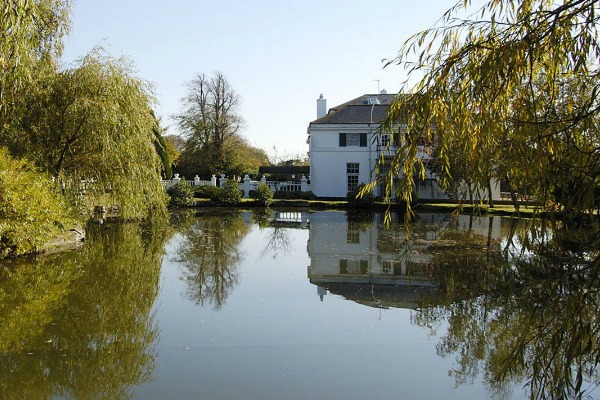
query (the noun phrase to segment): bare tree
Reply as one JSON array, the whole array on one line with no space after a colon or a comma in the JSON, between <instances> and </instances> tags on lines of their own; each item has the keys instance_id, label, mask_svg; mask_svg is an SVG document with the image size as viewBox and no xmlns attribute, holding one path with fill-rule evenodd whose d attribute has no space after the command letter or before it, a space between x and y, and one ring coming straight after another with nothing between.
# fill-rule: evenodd
<instances>
[{"instance_id":1,"label":"bare tree","mask_svg":"<svg viewBox=\"0 0 600 400\"><path fill-rule=\"evenodd\" d=\"M222 171L226 168L225 161L225 143L241 131L244 121L238 113L240 99L222 72L215 72L211 78L200 72L191 81L187 82L187 95L183 99L183 111L175 117L182 132L188 138L188 145L201 152L210 163L214 171Z\"/></svg>"}]
</instances>

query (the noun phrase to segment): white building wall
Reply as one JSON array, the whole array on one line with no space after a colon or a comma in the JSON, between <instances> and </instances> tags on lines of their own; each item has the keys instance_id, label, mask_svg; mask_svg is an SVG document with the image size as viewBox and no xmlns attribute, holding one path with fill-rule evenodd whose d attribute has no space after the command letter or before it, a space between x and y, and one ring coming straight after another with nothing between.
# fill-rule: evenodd
<instances>
[{"instance_id":1,"label":"white building wall","mask_svg":"<svg viewBox=\"0 0 600 400\"><path fill-rule=\"evenodd\" d=\"M377 125L365 124L314 124L309 126L310 142L309 146L311 181L311 190L317 197L330 197L343 198L347 196L347 176L346 163L360 163L359 183L368 183L375 180L374 170L378 157L377 142L373 140L377 131ZM431 200L438 199L448 199L448 197L435 182L435 176L428 172L426 181L416 188L416 198ZM339 133L367 133L367 147L353 146L339 147ZM493 192L492 197L495 201L501 199L499 181L493 180L492 185ZM485 187L476 198L487 199L487 191ZM425 159L430 157L427 153L419 152L418 157ZM377 188L374 195L382 195ZM465 195L465 200L469 197Z\"/></svg>"},{"instance_id":2,"label":"white building wall","mask_svg":"<svg viewBox=\"0 0 600 400\"><path fill-rule=\"evenodd\" d=\"M311 179L311 190L317 197L347 197L347 163L359 163L359 183L367 183L372 180L371 175L376 157L376 146L372 145L373 133L367 125L352 125L348 126L338 125L330 125L324 126L312 125L310 131L310 157ZM341 133L367 133L367 147L353 146L339 147L339 134Z\"/></svg>"}]
</instances>

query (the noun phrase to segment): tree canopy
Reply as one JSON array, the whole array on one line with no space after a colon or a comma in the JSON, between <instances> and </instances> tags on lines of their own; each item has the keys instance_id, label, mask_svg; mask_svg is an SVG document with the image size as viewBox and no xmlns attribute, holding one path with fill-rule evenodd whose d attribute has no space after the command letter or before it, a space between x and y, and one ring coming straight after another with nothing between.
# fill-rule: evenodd
<instances>
[{"instance_id":1,"label":"tree canopy","mask_svg":"<svg viewBox=\"0 0 600 400\"><path fill-rule=\"evenodd\" d=\"M419 143L432 140L436 145L442 185L447 187L452 180L452 153L458 146L464 164L461 170L468 170L474 183L483 187L493 177L507 181L513 191L527 188L551 210L557 199L570 213L593 211L599 209L600 163L599 101L600 83L598 28L600 0L567 0L560 2L545 0L491 0L467 18L458 17L470 9L473 1L465 0L458 3L443 16L438 26L416 34L405 42L397 57L387 64L399 64L407 67L408 77L402 92L390 108L383 129L391 132L400 143L386 179L395 183L399 196L410 204L416 176L424 174L424 164L418 157Z\"/></svg>"},{"instance_id":2,"label":"tree canopy","mask_svg":"<svg viewBox=\"0 0 600 400\"><path fill-rule=\"evenodd\" d=\"M41 243L49 238L70 212L66 205L118 205L124 218L143 218L166 209L166 196L160 182L161 162L159 155L167 156L151 109L154 103L151 86L135 75L131 62L124 58L113 58L97 47L71 67L59 68L64 36L69 32L71 0L12 0L0 6L0 152L7 161L1 167L0 193L12 193L19 182L32 182L32 176L39 175L39 184L48 185L47 190L35 185L23 192L32 193L32 197L13 195L3 197L0 202L0 238L11 251L0 251L1 255L15 255L38 250ZM38 226L30 227L31 215L41 215ZM46 211L59 214L48 218L44 217Z\"/></svg>"},{"instance_id":3,"label":"tree canopy","mask_svg":"<svg viewBox=\"0 0 600 400\"><path fill-rule=\"evenodd\" d=\"M128 59L110 57L100 49L95 49L81 60L80 65L57 72L46 82L41 82L43 89L36 95L29 96L27 110L21 123L22 134L16 137L12 144L13 152L30 159L50 174L62 185L73 191L81 190L81 182L85 181L86 196L97 200L100 196L121 206L124 217L145 217L152 208L165 203L164 190L159 182L162 164L155 147L156 137L154 133L157 122L150 108L153 100L151 89L147 83L134 75Z\"/></svg>"},{"instance_id":4,"label":"tree canopy","mask_svg":"<svg viewBox=\"0 0 600 400\"><path fill-rule=\"evenodd\" d=\"M181 113L175 116L179 126L187 139L184 153L201 163L197 167L203 169L197 174L229 173L229 157L231 141L241 140L240 134L244 122L238 111L240 101L239 97L223 73L216 72L210 77L200 72L187 83L188 94L183 98L183 109ZM188 164L186 155L182 155L182 164Z\"/></svg>"},{"instance_id":5,"label":"tree canopy","mask_svg":"<svg viewBox=\"0 0 600 400\"><path fill-rule=\"evenodd\" d=\"M61 54L63 46L62 37L69 32L70 26L69 13L70 15L71 0L12 0L0 7L0 118L13 109L14 103L18 97L18 93L26 83L32 80L33 71L39 64L41 60L51 60Z\"/></svg>"}]
</instances>

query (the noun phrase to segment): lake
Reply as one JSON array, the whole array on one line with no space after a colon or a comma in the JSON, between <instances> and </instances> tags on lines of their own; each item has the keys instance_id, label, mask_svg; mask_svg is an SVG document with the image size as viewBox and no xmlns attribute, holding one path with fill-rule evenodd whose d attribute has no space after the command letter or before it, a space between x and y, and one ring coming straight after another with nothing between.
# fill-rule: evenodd
<instances>
[{"instance_id":1,"label":"lake","mask_svg":"<svg viewBox=\"0 0 600 400\"><path fill-rule=\"evenodd\" d=\"M90 224L85 245L69 253L3 262L0 271L0 393L2 399L448 399L600 398L598 365L600 349L598 238L590 231L509 218L420 214L407 233L402 215L392 214L389 227L382 212L209 209L174 213L170 225Z\"/></svg>"}]
</instances>

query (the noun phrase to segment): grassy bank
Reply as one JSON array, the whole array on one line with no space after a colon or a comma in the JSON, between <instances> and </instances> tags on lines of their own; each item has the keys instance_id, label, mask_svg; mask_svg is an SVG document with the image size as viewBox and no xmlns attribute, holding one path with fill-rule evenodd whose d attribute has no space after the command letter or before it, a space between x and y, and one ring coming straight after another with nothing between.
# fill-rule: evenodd
<instances>
[{"instance_id":1,"label":"grassy bank","mask_svg":"<svg viewBox=\"0 0 600 400\"><path fill-rule=\"evenodd\" d=\"M515 207L511 204L498 204L491 208L487 204L475 205L444 202L433 202L431 203L420 203L414 206L415 212L440 212L451 213L456 211L467 214L486 215L503 215L510 216L517 215ZM370 209L378 211L384 211L389 208L393 210L404 210L405 206L401 204L389 204L382 202L377 202L367 205L355 205L343 200L326 200L322 199L308 200L302 200L287 199L283 200L274 200L269 207L294 208L296 207L318 209ZM518 215L524 217L530 217L540 212L540 206L525 205L521 205ZM229 206L224 204L219 203L206 199L195 198L195 207L206 207ZM248 199L244 198L238 206L245 207L264 207L253 199Z\"/></svg>"}]
</instances>

